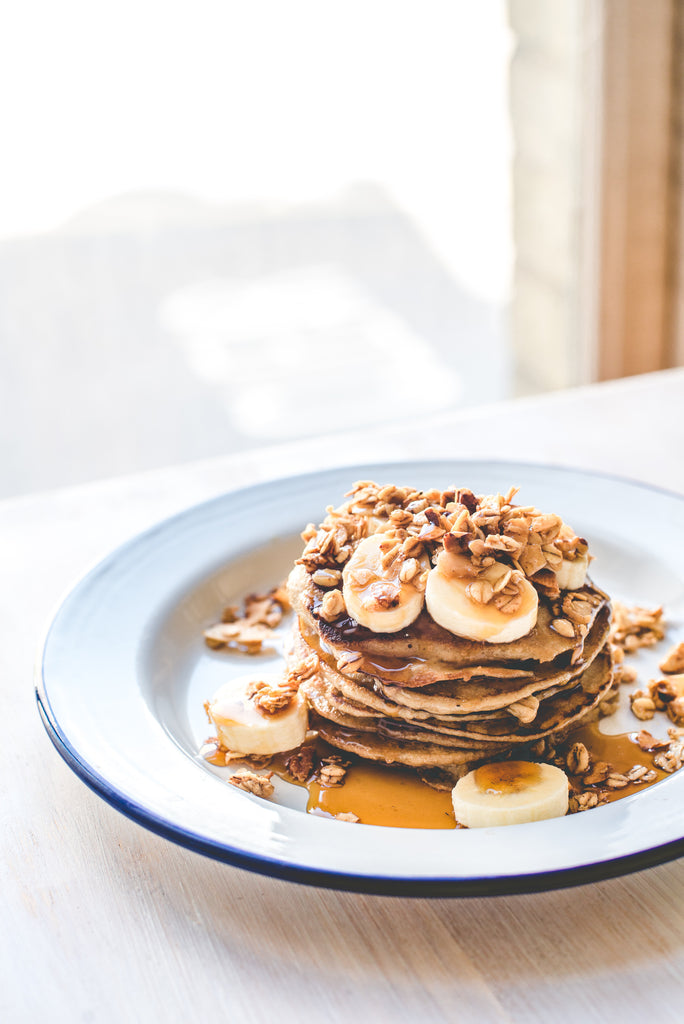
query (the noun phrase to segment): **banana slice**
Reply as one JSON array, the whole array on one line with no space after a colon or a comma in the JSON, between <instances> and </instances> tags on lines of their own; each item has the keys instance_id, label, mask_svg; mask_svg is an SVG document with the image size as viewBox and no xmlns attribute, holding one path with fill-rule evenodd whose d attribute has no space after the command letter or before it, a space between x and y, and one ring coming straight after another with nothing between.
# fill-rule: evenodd
<instances>
[{"instance_id":1,"label":"banana slice","mask_svg":"<svg viewBox=\"0 0 684 1024\"><path fill-rule=\"evenodd\" d=\"M361 625L376 633L393 633L405 628L417 618L423 607L425 595L419 584L420 576L430 568L429 557L425 554L416 559L405 560L398 549L402 542L393 530L383 530L367 537L359 543L343 570L343 596L348 613ZM410 570L413 574L410 579L402 579ZM393 560L389 561L393 551L397 553Z\"/></svg>"},{"instance_id":2,"label":"banana slice","mask_svg":"<svg viewBox=\"0 0 684 1024\"><path fill-rule=\"evenodd\" d=\"M589 562L589 557L586 553L571 561L564 558L559 569L555 572L558 585L561 590L571 590L580 589L585 583Z\"/></svg>"},{"instance_id":3,"label":"banana slice","mask_svg":"<svg viewBox=\"0 0 684 1024\"><path fill-rule=\"evenodd\" d=\"M254 680L254 676L242 676L229 681L219 689L208 704L208 713L217 730L218 739L223 746L230 751L243 754L268 755L293 749L303 743L308 729L308 710L303 694L297 693L283 709L273 714L264 714L258 710L253 700L247 696L247 688ZM265 675L258 678L274 688L283 680L279 675Z\"/></svg>"},{"instance_id":4,"label":"banana slice","mask_svg":"<svg viewBox=\"0 0 684 1024\"><path fill-rule=\"evenodd\" d=\"M516 610L510 613L502 611L491 602L485 603L472 599L466 591L469 586L475 586L480 582L493 586L488 576L495 580L501 578L501 572L508 573L509 567L497 564L479 581L473 579L474 571L469 559L442 552L428 576L425 597L428 612L437 623L457 636L476 641L494 643L508 643L528 634L536 624L538 608L538 595L532 584L518 571L512 569L509 579L514 579L522 593L522 602Z\"/></svg>"},{"instance_id":5,"label":"banana slice","mask_svg":"<svg viewBox=\"0 0 684 1024\"><path fill-rule=\"evenodd\" d=\"M509 761L485 765L472 771L459 780L452 791L452 799L456 821L470 828L519 824L561 816L567 814L569 798L569 782L565 773L553 765L522 761Z\"/></svg>"}]
</instances>

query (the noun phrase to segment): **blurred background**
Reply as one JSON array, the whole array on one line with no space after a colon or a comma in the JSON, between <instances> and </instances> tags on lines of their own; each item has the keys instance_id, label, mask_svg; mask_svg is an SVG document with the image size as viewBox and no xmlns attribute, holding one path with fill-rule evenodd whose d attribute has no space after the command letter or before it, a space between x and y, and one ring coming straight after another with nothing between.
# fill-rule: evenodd
<instances>
[{"instance_id":1,"label":"blurred background","mask_svg":"<svg viewBox=\"0 0 684 1024\"><path fill-rule=\"evenodd\" d=\"M318 0L134 0L26 0L5 13L0 53L0 498L327 433L683 364L681 249L682 0L422 0L368 0L326 5Z\"/></svg>"}]
</instances>

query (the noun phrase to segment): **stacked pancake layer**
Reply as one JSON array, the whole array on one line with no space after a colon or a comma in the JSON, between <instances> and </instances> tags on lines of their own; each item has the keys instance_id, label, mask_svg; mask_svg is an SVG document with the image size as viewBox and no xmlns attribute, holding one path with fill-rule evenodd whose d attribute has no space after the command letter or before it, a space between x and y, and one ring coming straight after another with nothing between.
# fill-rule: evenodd
<instances>
[{"instance_id":1,"label":"stacked pancake layer","mask_svg":"<svg viewBox=\"0 0 684 1024\"><path fill-rule=\"evenodd\" d=\"M303 558L291 573L287 587L297 619L289 659L290 672L303 678L301 684L311 710L310 723L330 745L368 759L416 767L448 769L456 774L487 761L527 756L549 738L553 741L595 715L614 685L609 641L610 599L586 578L574 591L562 591L550 576L548 563L541 566L538 579L528 576L538 589L539 604L536 625L528 634L508 643L491 643L458 637L435 622L425 607L410 625L393 633L374 632L351 618L343 606L331 609L328 596L339 569L372 524L378 527L378 500L360 507L353 498L325 521L338 531L338 547L347 550L318 553L326 531L310 534ZM430 533L419 517L411 537L427 536L422 542L433 562L444 545L450 521L464 526L458 500L464 492L447 492L439 502L430 492L440 525ZM476 530L478 510L491 507L491 499L465 498ZM406 512L406 493L399 488L394 508ZM523 565L516 557L525 547L504 555L514 568ZM387 519L394 509L386 500L381 511ZM515 505L499 496L497 504L505 510ZM494 524L503 532L507 522L504 516ZM478 540L491 536L480 525ZM579 608L575 621L562 617Z\"/></svg>"}]
</instances>

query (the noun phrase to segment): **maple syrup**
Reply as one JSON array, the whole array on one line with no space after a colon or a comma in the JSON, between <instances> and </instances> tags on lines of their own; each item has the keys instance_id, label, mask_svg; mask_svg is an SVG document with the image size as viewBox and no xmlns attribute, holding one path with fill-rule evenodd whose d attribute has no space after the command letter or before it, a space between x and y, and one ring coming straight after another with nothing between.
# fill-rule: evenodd
<instances>
[{"instance_id":1,"label":"maple syrup","mask_svg":"<svg viewBox=\"0 0 684 1024\"><path fill-rule=\"evenodd\" d=\"M542 776L541 768L537 763L524 761L504 761L487 764L475 769L474 780L480 792L501 795L519 792L527 787L540 781Z\"/></svg>"},{"instance_id":2,"label":"maple syrup","mask_svg":"<svg viewBox=\"0 0 684 1024\"><path fill-rule=\"evenodd\" d=\"M354 655L354 671L377 676L394 685L399 685L403 682L410 682L414 666L426 660L414 656L407 658L389 657L374 655L358 655L358 651L339 649L334 649L313 629L300 619L299 625L302 636L306 642L318 655L321 660L333 669L337 669L338 660L346 655Z\"/></svg>"}]
</instances>

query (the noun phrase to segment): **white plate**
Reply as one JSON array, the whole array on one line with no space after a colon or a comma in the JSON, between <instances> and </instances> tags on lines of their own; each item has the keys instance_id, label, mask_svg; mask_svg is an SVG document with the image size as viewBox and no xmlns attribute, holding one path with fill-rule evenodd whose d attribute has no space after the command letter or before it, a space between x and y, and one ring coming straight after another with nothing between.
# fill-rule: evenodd
<instances>
[{"instance_id":1,"label":"white plate","mask_svg":"<svg viewBox=\"0 0 684 1024\"><path fill-rule=\"evenodd\" d=\"M664 604L672 627L668 639L681 639L684 610L684 499L624 480L570 470L513 463L437 462L354 467L285 479L228 494L169 519L119 548L85 577L64 601L47 633L37 687L39 707L50 737L65 760L88 785L123 813L156 832L204 854L262 873L308 883L364 891L421 895L470 895L540 890L612 876L668 860L684 853L684 771L634 795L581 814L534 824L479 830L413 830L345 823L304 813L304 790L281 783L273 800L265 801L235 789L196 753L209 731L202 703L231 672L246 670L242 657L206 649L201 634L226 604L283 578L300 547L299 532L308 521L321 521L326 504L336 504L357 478L428 487L467 486L482 494L520 485L519 501L560 513L591 544L594 580L618 598L648 605ZM649 679L658 656L638 653L639 677Z\"/></svg>"}]
</instances>

